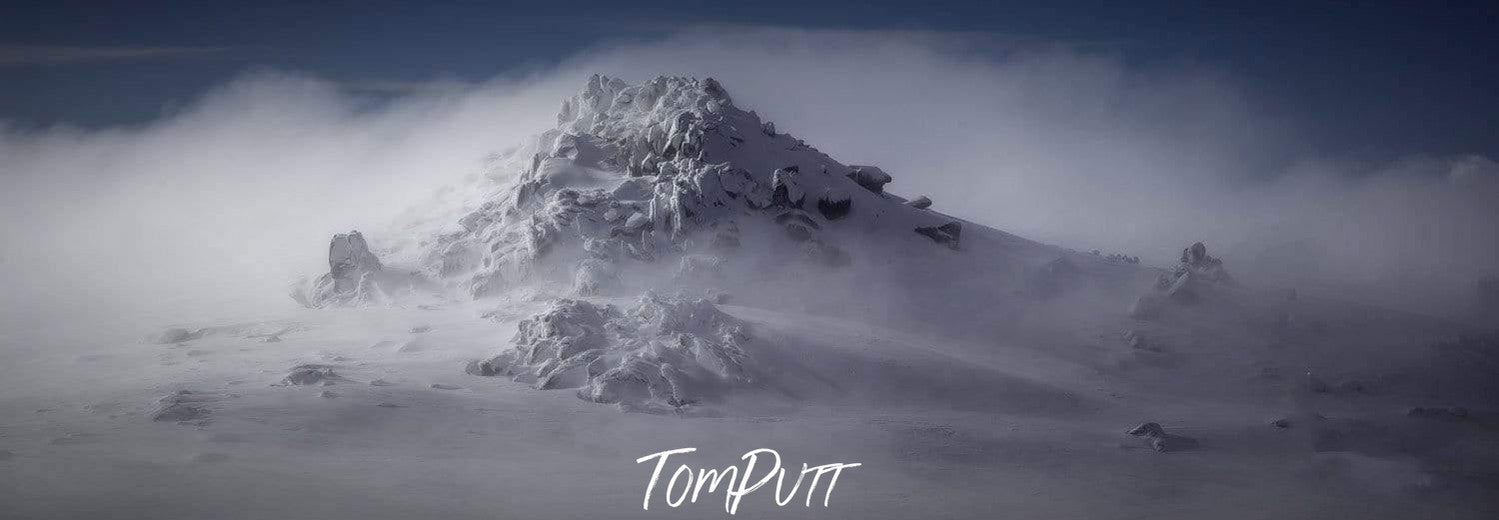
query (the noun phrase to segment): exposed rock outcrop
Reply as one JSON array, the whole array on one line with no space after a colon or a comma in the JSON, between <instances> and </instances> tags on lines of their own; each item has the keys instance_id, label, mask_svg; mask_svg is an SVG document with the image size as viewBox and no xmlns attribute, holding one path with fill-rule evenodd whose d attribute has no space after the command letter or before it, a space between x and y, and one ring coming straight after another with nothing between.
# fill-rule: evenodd
<instances>
[{"instance_id":1,"label":"exposed rock outcrop","mask_svg":"<svg viewBox=\"0 0 1499 520\"><path fill-rule=\"evenodd\" d=\"M712 397L732 386L746 384L754 380L746 346L751 342L747 324L720 311L713 303L702 299L663 298L649 292L628 309L576 300L557 300L545 311L519 323L511 348L490 359L471 363L467 371L480 376L508 376L541 389L578 388L580 397L597 402L639 407L681 408Z\"/></svg>"},{"instance_id":2,"label":"exposed rock outcrop","mask_svg":"<svg viewBox=\"0 0 1499 520\"><path fill-rule=\"evenodd\" d=\"M893 178L881 169L873 166L851 166L852 170L847 175L848 178L852 179L855 183L869 191L877 194L882 193L884 185L892 182Z\"/></svg>"},{"instance_id":3,"label":"exposed rock outcrop","mask_svg":"<svg viewBox=\"0 0 1499 520\"><path fill-rule=\"evenodd\" d=\"M1178 304L1191 304L1197 302L1216 286L1234 286L1234 281L1224 268L1221 260L1208 255L1206 246L1198 241L1182 251L1179 264L1169 271L1161 273L1156 281L1153 292L1141 296L1131 306L1128 311L1130 316L1137 319L1150 319L1163 310L1168 302Z\"/></svg>"},{"instance_id":4,"label":"exposed rock outcrop","mask_svg":"<svg viewBox=\"0 0 1499 520\"><path fill-rule=\"evenodd\" d=\"M1168 433L1160 424L1153 422L1146 422L1126 432L1130 435L1142 437L1153 450L1164 453L1169 452L1189 451L1198 447L1198 441L1189 437Z\"/></svg>"},{"instance_id":5,"label":"exposed rock outcrop","mask_svg":"<svg viewBox=\"0 0 1499 520\"><path fill-rule=\"evenodd\" d=\"M914 231L938 243L946 246L951 249L956 250L960 249L961 230L962 232L961 224L957 222L951 222L940 226L928 227L917 227Z\"/></svg>"},{"instance_id":6,"label":"exposed rock outcrop","mask_svg":"<svg viewBox=\"0 0 1499 520\"><path fill-rule=\"evenodd\" d=\"M959 249L961 227L883 193L892 176L876 166L845 165L735 105L726 89L714 80L662 76L633 86L618 79L595 75L576 96L563 101L555 127L488 161L482 182L494 182L463 203L453 222L423 222L423 235L405 248L374 249L358 232L337 235L330 246L330 272L298 286L293 296L308 307L391 303L420 290L479 298L498 295L514 287L539 284L583 296L604 294L652 280L665 280L685 256L706 254L729 260L750 250L760 257L837 268L860 261L843 243L848 234L907 228L950 248ZM826 232L833 224L849 231Z\"/></svg>"},{"instance_id":7,"label":"exposed rock outcrop","mask_svg":"<svg viewBox=\"0 0 1499 520\"><path fill-rule=\"evenodd\" d=\"M313 308L388 303L393 299L430 285L423 276L415 272L386 267L370 249L363 235L357 231L347 233L334 235L330 242L328 255L329 271L315 279L298 281L292 287L292 297L304 306ZM443 270L453 269L451 265L444 265ZM456 262L455 258L447 258L448 262Z\"/></svg>"},{"instance_id":8,"label":"exposed rock outcrop","mask_svg":"<svg viewBox=\"0 0 1499 520\"><path fill-rule=\"evenodd\" d=\"M288 386L329 385L346 380L334 371L332 366L316 364L304 364L292 368L288 374L282 379L281 384Z\"/></svg>"}]
</instances>

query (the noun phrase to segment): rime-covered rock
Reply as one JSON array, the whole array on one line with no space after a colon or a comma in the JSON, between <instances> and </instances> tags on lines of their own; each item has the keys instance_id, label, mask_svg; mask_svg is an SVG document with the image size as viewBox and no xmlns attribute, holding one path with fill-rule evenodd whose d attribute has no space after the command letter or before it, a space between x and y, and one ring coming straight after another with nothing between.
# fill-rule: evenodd
<instances>
[{"instance_id":1,"label":"rime-covered rock","mask_svg":"<svg viewBox=\"0 0 1499 520\"><path fill-rule=\"evenodd\" d=\"M934 203L929 197L922 195L907 202L907 205L919 209L927 209Z\"/></svg>"},{"instance_id":2,"label":"rime-covered rock","mask_svg":"<svg viewBox=\"0 0 1499 520\"><path fill-rule=\"evenodd\" d=\"M846 191L839 189L829 188L820 195L817 201L817 208L819 213L826 219L830 221L841 219L849 215L852 210L852 199Z\"/></svg>"},{"instance_id":3,"label":"rime-covered rock","mask_svg":"<svg viewBox=\"0 0 1499 520\"><path fill-rule=\"evenodd\" d=\"M747 325L703 299L663 298L649 292L628 309L576 300L558 300L543 312L520 322L511 347L493 358L469 364L468 372L478 375L509 376L542 389L578 388L580 397L597 402L644 406L680 407L701 401L732 386L750 383L754 378L745 346L751 341Z\"/></svg>"},{"instance_id":4,"label":"rime-covered rock","mask_svg":"<svg viewBox=\"0 0 1499 520\"><path fill-rule=\"evenodd\" d=\"M1175 270L1177 278L1189 273L1205 281L1213 283L1232 283L1232 279L1224 268L1221 260L1208 255L1206 247L1202 242L1197 242L1183 250L1179 263Z\"/></svg>"},{"instance_id":5,"label":"rime-covered rock","mask_svg":"<svg viewBox=\"0 0 1499 520\"><path fill-rule=\"evenodd\" d=\"M951 249L956 250L960 249L960 241L962 228L960 223L956 222L951 222L940 226L924 227L917 227L914 231L938 243L946 246Z\"/></svg>"},{"instance_id":6,"label":"rime-covered rock","mask_svg":"<svg viewBox=\"0 0 1499 520\"><path fill-rule=\"evenodd\" d=\"M356 231L345 234L336 234L330 242L329 251L330 276L334 282L334 290L340 292L354 290L365 274L381 272L382 264L369 249L362 234Z\"/></svg>"},{"instance_id":7,"label":"rime-covered rock","mask_svg":"<svg viewBox=\"0 0 1499 520\"><path fill-rule=\"evenodd\" d=\"M1170 270L1160 273L1151 292L1140 297L1131 307L1129 311L1130 316L1139 319L1147 319L1162 311L1167 303L1190 304L1197 302L1213 291L1214 286L1235 284L1223 266L1222 261L1209 255L1204 244L1198 241L1183 250L1179 264ZM1125 263L1131 263L1126 256Z\"/></svg>"},{"instance_id":8,"label":"rime-covered rock","mask_svg":"<svg viewBox=\"0 0 1499 520\"><path fill-rule=\"evenodd\" d=\"M851 166L852 169L846 176L860 186L874 193L883 193L883 186L894 179L880 168L873 166Z\"/></svg>"},{"instance_id":9,"label":"rime-covered rock","mask_svg":"<svg viewBox=\"0 0 1499 520\"><path fill-rule=\"evenodd\" d=\"M332 366L316 364L303 364L292 368L286 377L282 379L281 384L291 386L328 385L345 379L335 372Z\"/></svg>"},{"instance_id":10,"label":"rime-covered rock","mask_svg":"<svg viewBox=\"0 0 1499 520\"><path fill-rule=\"evenodd\" d=\"M772 193L772 204L784 207L795 208L801 208L806 195L801 185L799 168L794 165L776 170L772 173L770 186Z\"/></svg>"},{"instance_id":11,"label":"rime-covered rock","mask_svg":"<svg viewBox=\"0 0 1499 520\"><path fill-rule=\"evenodd\" d=\"M711 79L660 77L636 84L596 74L576 94L562 102L555 126L486 161L480 189L468 191L454 214L422 222L421 234L407 247L372 248L358 232L335 236L328 274L299 286L293 296L309 307L397 303L408 294L429 291L444 299L452 293L475 298L497 296L515 287L545 285L583 295L599 294L641 280L657 280L688 255L708 254L728 259L741 254L793 259L821 265L843 265L856 260L841 247L842 236L822 232L833 221L848 232L871 232L897 225L909 229L931 223L929 214L882 193L891 176L876 166L847 166L734 104L725 86ZM937 222L918 233L957 250L960 224Z\"/></svg>"},{"instance_id":12,"label":"rime-covered rock","mask_svg":"<svg viewBox=\"0 0 1499 520\"><path fill-rule=\"evenodd\" d=\"M300 281L293 285L292 297L304 306L316 308L320 307L386 303L392 298L425 284L420 275L406 271L389 269L372 253L362 234L356 230L345 234L336 234L330 242L328 256L329 272L315 279ZM450 270L461 261L462 253L447 248L440 255L442 263L438 270Z\"/></svg>"},{"instance_id":13,"label":"rime-covered rock","mask_svg":"<svg viewBox=\"0 0 1499 520\"><path fill-rule=\"evenodd\" d=\"M1146 422L1126 432L1130 435L1141 437L1146 441L1147 445L1157 452L1169 452L1188 451L1196 448L1199 444L1196 440L1189 437L1168 433L1160 424L1153 422Z\"/></svg>"}]
</instances>

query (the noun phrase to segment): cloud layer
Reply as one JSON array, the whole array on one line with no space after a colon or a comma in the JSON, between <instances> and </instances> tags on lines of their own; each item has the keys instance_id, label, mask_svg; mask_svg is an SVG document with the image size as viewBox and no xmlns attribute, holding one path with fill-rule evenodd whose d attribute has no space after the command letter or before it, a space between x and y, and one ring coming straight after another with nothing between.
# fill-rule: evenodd
<instances>
[{"instance_id":1,"label":"cloud layer","mask_svg":"<svg viewBox=\"0 0 1499 520\"><path fill-rule=\"evenodd\" d=\"M209 57L227 52L235 49L224 47L168 47L118 46L94 47L36 45L0 45L0 66L35 65L52 65L97 62L112 62Z\"/></svg>"},{"instance_id":2,"label":"cloud layer","mask_svg":"<svg viewBox=\"0 0 1499 520\"><path fill-rule=\"evenodd\" d=\"M1296 284L1412 308L1455 301L1478 277L1495 274L1499 248L1499 167L1483 157L1429 157L1372 165L1303 148L1297 139L1310 125L1280 116L1253 97L1254 87L1220 71L1187 65L1138 69L1121 55L1069 45L1005 44L966 36L713 27L680 33L667 39L607 45L526 77L504 76L483 84L399 89L411 93L390 101L313 78L262 72L238 78L176 114L146 126L96 131L60 130L0 135L0 212L5 286L16 288L0 304L7 316L167 307L163 302L267 309L289 304L283 285L293 274L317 272L328 234L350 228L373 229L431 190L477 172L480 158L550 126L558 104L595 71L639 81L660 74L715 76L739 103L845 162L880 165L897 176L893 192L931 195L941 210L1002 229L1084 250L1119 251L1164 264L1190 241L1205 240L1239 273L1273 284Z\"/></svg>"}]
</instances>

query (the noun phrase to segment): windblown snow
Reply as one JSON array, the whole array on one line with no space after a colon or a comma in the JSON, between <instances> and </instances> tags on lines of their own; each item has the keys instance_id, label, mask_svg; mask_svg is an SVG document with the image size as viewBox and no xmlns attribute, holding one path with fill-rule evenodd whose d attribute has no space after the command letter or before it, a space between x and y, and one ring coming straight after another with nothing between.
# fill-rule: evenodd
<instances>
[{"instance_id":1,"label":"windblown snow","mask_svg":"<svg viewBox=\"0 0 1499 520\"><path fill-rule=\"evenodd\" d=\"M221 323L152 323L148 330L103 330L84 342L62 334L28 343L0 363L0 516L38 517L537 518L702 516L722 513L705 508L638 511L643 476L635 458L688 445L729 462L749 448L773 447L809 459L856 461L831 509L780 508L763 496L747 498L741 510L753 517L968 518L1490 518L1499 508L1499 450L1494 450L1499 336L1469 324L1348 303L1298 287L1254 287L1229 275L1244 259L1217 256L1220 237L1186 237L1178 264L1146 266L1133 251L1089 252L1042 244L942 213L941 199L901 197L903 172L841 162L734 103L726 87L711 79L661 77L635 84L596 75L560 107L556 125L493 157L463 185L446 187L393 223L335 235L328 244L328 270L294 283L290 295L305 308L289 316L228 317Z\"/></svg>"}]
</instances>

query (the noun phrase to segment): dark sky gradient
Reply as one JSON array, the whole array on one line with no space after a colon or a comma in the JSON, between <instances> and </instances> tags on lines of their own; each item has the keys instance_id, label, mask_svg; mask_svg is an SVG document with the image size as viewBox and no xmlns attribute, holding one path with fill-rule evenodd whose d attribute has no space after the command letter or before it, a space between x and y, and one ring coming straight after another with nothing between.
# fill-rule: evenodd
<instances>
[{"instance_id":1,"label":"dark sky gradient","mask_svg":"<svg viewBox=\"0 0 1499 520\"><path fill-rule=\"evenodd\" d=\"M35 51L0 51L0 92L0 117L23 129L65 123L89 127L146 122L242 72L262 67L310 73L342 82L404 82L448 78L471 81L545 66L610 40L662 37L675 26L708 23L768 25L815 28L958 31L1089 44L1141 67L1199 65L1226 71L1245 85L1252 99L1266 111L1296 119L1313 130L1313 144L1324 154L1378 159L1414 154L1499 154L1499 2L1440 5L1436 2L1257 2L1244 6L1133 2L856 2L678 1L641 6L631 2L322 2L312 6L278 2L8 2L0 7L0 46L199 49L147 57L63 61L30 57Z\"/></svg>"}]
</instances>

